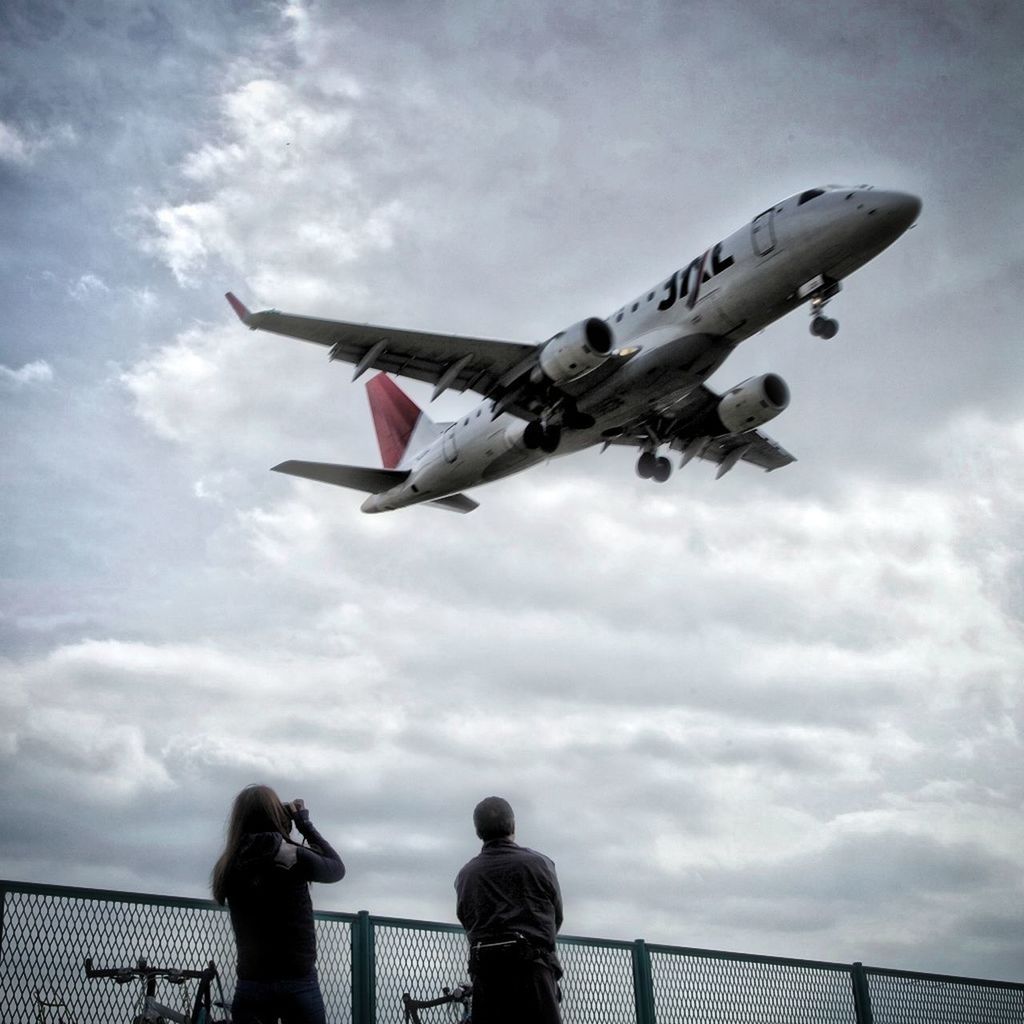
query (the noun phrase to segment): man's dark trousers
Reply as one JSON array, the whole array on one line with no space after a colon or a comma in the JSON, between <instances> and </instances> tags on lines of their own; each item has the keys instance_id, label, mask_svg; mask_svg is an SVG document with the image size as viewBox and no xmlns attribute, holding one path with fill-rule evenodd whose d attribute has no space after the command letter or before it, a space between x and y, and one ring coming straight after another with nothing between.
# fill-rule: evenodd
<instances>
[{"instance_id":1,"label":"man's dark trousers","mask_svg":"<svg viewBox=\"0 0 1024 1024\"><path fill-rule=\"evenodd\" d=\"M471 975L473 986L472 1015L473 1024L561 1024L558 988L554 973L547 965L531 961L509 963L474 969Z\"/></svg>"}]
</instances>

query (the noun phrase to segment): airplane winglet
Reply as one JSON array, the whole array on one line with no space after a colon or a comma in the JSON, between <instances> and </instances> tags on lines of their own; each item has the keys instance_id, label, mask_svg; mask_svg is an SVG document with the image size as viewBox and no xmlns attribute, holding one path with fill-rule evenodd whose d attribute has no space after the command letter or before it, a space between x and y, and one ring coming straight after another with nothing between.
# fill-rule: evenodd
<instances>
[{"instance_id":1,"label":"airplane winglet","mask_svg":"<svg viewBox=\"0 0 1024 1024\"><path fill-rule=\"evenodd\" d=\"M231 291L225 293L225 297L234 310L238 317L246 325L251 312L247 308Z\"/></svg>"}]
</instances>

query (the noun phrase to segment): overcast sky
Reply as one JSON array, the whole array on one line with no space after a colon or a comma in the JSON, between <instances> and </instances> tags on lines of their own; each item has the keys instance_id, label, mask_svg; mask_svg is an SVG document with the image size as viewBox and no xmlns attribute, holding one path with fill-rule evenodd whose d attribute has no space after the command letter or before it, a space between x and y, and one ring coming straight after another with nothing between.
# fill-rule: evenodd
<instances>
[{"instance_id":1,"label":"overcast sky","mask_svg":"<svg viewBox=\"0 0 1024 1024\"><path fill-rule=\"evenodd\" d=\"M233 795L252 780L305 799L350 869L343 884L314 891L317 907L454 921L452 877L476 848L469 815L478 798L498 792L518 809L519 839L556 859L566 899L565 932L1021 980L1024 976L1024 773L1022 769L1024 368L1020 322L1024 263L1024 15L1018 2L621 4L603 3L67 3L9 0L0 9L0 377L3 490L0 733L0 877L203 896ZM850 280L829 310L843 325L832 343L810 337L803 309L745 343L711 381L720 388L769 370L789 381L793 403L767 430L800 461L771 475L744 464L716 483L713 466L693 463L664 486L638 480L628 450L583 453L479 490L469 517L423 508L366 517L357 494L267 472L285 458L380 464L363 387L319 347L243 329L221 296L231 287L250 307L534 342L587 315L605 316L782 197L825 182L872 183L921 195L921 223ZM474 396L448 394L430 410L440 420L472 407Z\"/></svg>"}]
</instances>

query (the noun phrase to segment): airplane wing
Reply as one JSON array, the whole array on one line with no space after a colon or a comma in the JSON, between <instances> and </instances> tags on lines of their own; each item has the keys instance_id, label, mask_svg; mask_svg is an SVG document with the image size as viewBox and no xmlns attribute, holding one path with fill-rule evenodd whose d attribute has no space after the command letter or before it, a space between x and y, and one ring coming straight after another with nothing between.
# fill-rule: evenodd
<instances>
[{"instance_id":1,"label":"airplane wing","mask_svg":"<svg viewBox=\"0 0 1024 1024\"><path fill-rule=\"evenodd\" d=\"M264 330L322 345L329 349L329 358L355 364L354 380L371 368L435 384L434 398L448 388L460 391L472 390L486 396L500 392L525 372L536 359L537 345L442 334L312 318L269 310L251 313L230 291L225 295L240 320L253 330Z\"/></svg>"},{"instance_id":2,"label":"airplane wing","mask_svg":"<svg viewBox=\"0 0 1024 1024\"><path fill-rule=\"evenodd\" d=\"M721 400L721 396L702 384L692 392L675 408L626 427L611 443L642 446L654 438L683 454L683 464L695 457L716 463L719 467L717 477L721 477L735 466L738 461L745 461L770 472L796 461L795 457L768 436L756 429L738 433L709 436L702 434L697 425L702 421L706 422L706 413Z\"/></svg>"}]
</instances>

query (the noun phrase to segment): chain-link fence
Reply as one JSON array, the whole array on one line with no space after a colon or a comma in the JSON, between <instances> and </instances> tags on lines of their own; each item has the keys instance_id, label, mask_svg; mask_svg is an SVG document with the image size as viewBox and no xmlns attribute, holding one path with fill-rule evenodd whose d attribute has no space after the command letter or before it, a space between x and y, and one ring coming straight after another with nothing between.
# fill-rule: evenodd
<instances>
[{"instance_id":1,"label":"chain-link fence","mask_svg":"<svg viewBox=\"0 0 1024 1024\"><path fill-rule=\"evenodd\" d=\"M867 967L865 971L869 981L873 1024L964 1024L968 1022L983 1022L987 1024L1022 1024L1024 1020L1024 984L977 983L969 980Z\"/></svg>"},{"instance_id":2,"label":"chain-link fence","mask_svg":"<svg viewBox=\"0 0 1024 1024\"><path fill-rule=\"evenodd\" d=\"M710 1024L721 1021L739 1022L784 1021L794 1024L857 1024L850 966L694 950L679 950L669 947L653 946L649 951L658 1022L684 1021L688 1024Z\"/></svg>"},{"instance_id":3,"label":"chain-link fence","mask_svg":"<svg viewBox=\"0 0 1024 1024\"><path fill-rule=\"evenodd\" d=\"M841 964L739 954L567 936L558 942L564 970L564 1024L830 1024L1023 1024L1024 984L974 980ZM223 982L225 1000L230 1000L234 983L235 951L228 913L208 901L0 881L0 1020L5 1024L38 1024L64 1017L75 1024L117 1024L131 1021L139 1006L139 984L121 986L109 979L86 979L83 964L88 956L98 968L134 965L141 958L153 965L198 971L214 959ZM357 914L316 913L319 973L329 1021L338 1024L402 1024L402 993L425 1000L466 979L467 944L458 926ZM164 984L156 994L167 1006L185 1006L189 987ZM66 1009L38 1007L37 994L47 1003L63 1003ZM450 1019L438 1008L436 1024Z\"/></svg>"},{"instance_id":4,"label":"chain-link fence","mask_svg":"<svg viewBox=\"0 0 1024 1024\"><path fill-rule=\"evenodd\" d=\"M152 966L201 971L211 959L216 963L225 1001L230 1001L234 986L235 946L228 913L209 901L13 883L0 881L0 1020L5 1024L38 1024L40 1002L65 1005L67 1017L78 1024L130 1022L139 1009L143 983L119 984L111 979L87 979L83 961L89 957L96 968L129 967L143 959ZM332 965L321 981L330 1021L351 1023L351 915L317 915L316 927L321 962ZM187 1013L192 993L191 987L158 980L156 996L161 1003ZM43 1012L43 1020L60 1020L61 1008L55 1005Z\"/></svg>"}]
</instances>

